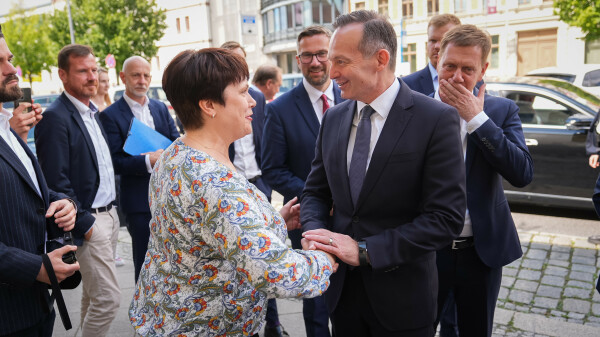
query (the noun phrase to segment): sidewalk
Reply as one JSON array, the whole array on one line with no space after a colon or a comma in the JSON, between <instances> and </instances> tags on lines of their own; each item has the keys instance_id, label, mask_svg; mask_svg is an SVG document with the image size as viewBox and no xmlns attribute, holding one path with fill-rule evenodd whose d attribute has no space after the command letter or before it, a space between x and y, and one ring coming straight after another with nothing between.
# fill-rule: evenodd
<instances>
[{"instance_id":1,"label":"sidewalk","mask_svg":"<svg viewBox=\"0 0 600 337\"><path fill-rule=\"evenodd\" d=\"M600 336L600 296L595 290L595 283L600 267L599 247L588 243L586 238L531 232L519 232L524 253L522 258L505 267L495 318L494 336L570 336L585 337ZM109 336L134 336L133 329L129 323L127 312L133 294L134 282L133 264L131 258L131 239L126 229L120 228L118 250L119 254L126 262L125 266L117 267L118 277L122 292L122 299L118 314L111 326ZM281 322L291 337L305 337L305 330L303 321L301 300L291 299L277 299L278 307ZM69 332L65 331L58 316L56 320L53 336L75 336L75 332L80 321L80 309L81 287L63 292L73 326Z\"/></svg>"}]
</instances>

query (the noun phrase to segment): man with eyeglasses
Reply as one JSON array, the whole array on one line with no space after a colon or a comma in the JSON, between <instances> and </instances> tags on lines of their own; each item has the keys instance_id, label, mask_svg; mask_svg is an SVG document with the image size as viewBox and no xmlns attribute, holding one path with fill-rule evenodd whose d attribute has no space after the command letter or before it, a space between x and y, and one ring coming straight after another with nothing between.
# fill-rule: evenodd
<instances>
[{"instance_id":1,"label":"man with eyeglasses","mask_svg":"<svg viewBox=\"0 0 600 337\"><path fill-rule=\"evenodd\" d=\"M262 168L263 176L272 188L284 196L284 202L301 196L314 156L315 145L321 121L328 108L342 102L339 88L329 77L330 63L328 55L331 32L320 26L310 26L303 30L297 38L298 54L296 58L304 78L298 85L266 106L266 120L264 128L262 150ZM313 299L304 299L303 310L307 337L330 336L327 310L321 296ZM288 233L294 249L301 249L301 230L293 230Z\"/></svg>"}]
</instances>

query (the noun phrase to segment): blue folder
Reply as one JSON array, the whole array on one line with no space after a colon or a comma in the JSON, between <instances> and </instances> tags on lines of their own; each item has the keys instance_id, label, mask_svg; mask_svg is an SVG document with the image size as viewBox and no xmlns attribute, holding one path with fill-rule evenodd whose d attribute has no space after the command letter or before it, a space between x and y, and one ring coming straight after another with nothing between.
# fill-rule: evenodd
<instances>
[{"instance_id":1,"label":"blue folder","mask_svg":"<svg viewBox=\"0 0 600 337\"><path fill-rule=\"evenodd\" d=\"M128 135L123 148L125 152L131 155L139 155L143 153L152 152L161 149L166 149L172 142L172 141L153 129L149 127L134 117L129 128Z\"/></svg>"}]
</instances>

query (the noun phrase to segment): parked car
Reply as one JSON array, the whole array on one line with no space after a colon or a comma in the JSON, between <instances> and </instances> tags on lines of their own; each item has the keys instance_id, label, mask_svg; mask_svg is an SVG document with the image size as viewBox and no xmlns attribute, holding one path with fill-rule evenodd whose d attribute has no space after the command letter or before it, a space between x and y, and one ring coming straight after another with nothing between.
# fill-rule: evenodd
<instances>
[{"instance_id":1,"label":"parked car","mask_svg":"<svg viewBox=\"0 0 600 337\"><path fill-rule=\"evenodd\" d=\"M158 100L162 102L166 105L171 116L175 121L176 115L174 110L172 106L168 100L166 94L162 88L161 84L151 84L148 91L147 95L149 98ZM113 92L112 98L113 96L113 102L115 102L122 97L125 91L125 87L121 85L109 90Z\"/></svg>"},{"instance_id":2,"label":"parked car","mask_svg":"<svg viewBox=\"0 0 600 337\"><path fill-rule=\"evenodd\" d=\"M534 177L532 183L523 188L516 188L504 181L505 194L510 203L532 204L544 206L583 209L594 209L591 199L598 172L588 166L588 157L585 150L585 142L588 130L595 115L600 107L600 98L563 80L548 78L522 77L505 80L486 79L486 89L489 94L512 99L520 108L519 115L521 119L526 143L532 156L534 164Z\"/></svg>"},{"instance_id":3,"label":"parked car","mask_svg":"<svg viewBox=\"0 0 600 337\"><path fill-rule=\"evenodd\" d=\"M526 76L549 77L561 79L573 84L574 85L584 89L600 97L600 64L581 64L571 68L547 67L534 70L527 73Z\"/></svg>"},{"instance_id":4,"label":"parked car","mask_svg":"<svg viewBox=\"0 0 600 337\"><path fill-rule=\"evenodd\" d=\"M61 94L51 94L47 95L38 95L32 96L34 103L39 103L41 106L43 111L53 103L60 95Z\"/></svg>"},{"instance_id":5,"label":"parked car","mask_svg":"<svg viewBox=\"0 0 600 337\"><path fill-rule=\"evenodd\" d=\"M303 80L303 75L299 73L293 73L291 74L283 74L282 77L282 85L280 86L280 90L275 96L275 98L279 97L279 96L288 91L294 87Z\"/></svg>"}]
</instances>

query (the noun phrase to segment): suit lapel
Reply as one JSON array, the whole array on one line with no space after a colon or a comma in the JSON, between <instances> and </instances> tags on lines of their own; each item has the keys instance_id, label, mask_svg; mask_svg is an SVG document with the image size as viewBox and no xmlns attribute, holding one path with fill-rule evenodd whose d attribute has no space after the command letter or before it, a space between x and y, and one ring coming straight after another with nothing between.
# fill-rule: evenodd
<instances>
[{"instance_id":1,"label":"suit lapel","mask_svg":"<svg viewBox=\"0 0 600 337\"><path fill-rule=\"evenodd\" d=\"M18 174L37 194L37 190L30 176L25 167L19 158L10 146L6 142L1 136L0 139L0 155ZM37 169L35 174L39 176L40 174ZM31 152L29 150L28 156ZM14 135L16 136L18 140L18 136ZM27 149L24 150L27 152ZM32 153L30 157L31 159ZM21 144L21 142L18 143ZM35 163L34 166L35 169Z\"/></svg>"},{"instance_id":2,"label":"suit lapel","mask_svg":"<svg viewBox=\"0 0 600 337\"><path fill-rule=\"evenodd\" d=\"M299 111L309 127L315 138L318 136L320 125L318 120L316 116L311 102L307 92L304 86L302 81L294 89L294 95L296 104Z\"/></svg>"},{"instance_id":3,"label":"suit lapel","mask_svg":"<svg viewBox=\"0 0 600 337\"><path fill-rule=\"evenodd\" d=\"M352 123L357 106L356 100L347 105L348 106L347 110L343 112L342 116L338 135L337 140L337 154L339 154L339 160L341 161L343 169L341 173L345 179L342 180L345 182L344 187L345 192L351 205L353 204L352 202L351 191L349 186L348 167L348 159L347 154L348 146L348 142L352 125Z\"/></svg>"},{"instance_id":4,"label":"suit lapel","mask_svg":"<svg viewBox=\"0 0 600 337\"><path fill-rule=\"evenodd\" d=\"M424 92L427 92L434 93L435 91L433 84L432 75L430 70L429 69L429 65L427 65L424 72L422 74L423 81L420 83L425 83L426 85L423 89Z\"/></svg>"},{"instance_id":5,"label":"suit lapel","mask_svg":"<svg viewBox=\"0 0 600 337\"><path fill-rule=\"evenodd\" d=\"M96 155L96 151L88 131L82 118L80 113L66 95L64 93L59 97L62 99L63 103L67 109L71 114L71 116L75 121L83 135L87 146L90 153L93 161L96 168L98 167L98 161Z\"/></svg>"},{"instance_id":6,"label":"suit lapel","mask_svg":"<svg viewBox=\"0 0 600 337\"><path fill-rule=\"evenodd\" d=\"M356 207L358 209L370 192L381 175L381 171L385 168L389 158L396 146L412 116L412 111L406 110L413 105L412 92L405 83L400 80L401 84L400 90L391 108L372 155L358 200Z\"/></svg>"}]
</instances>

